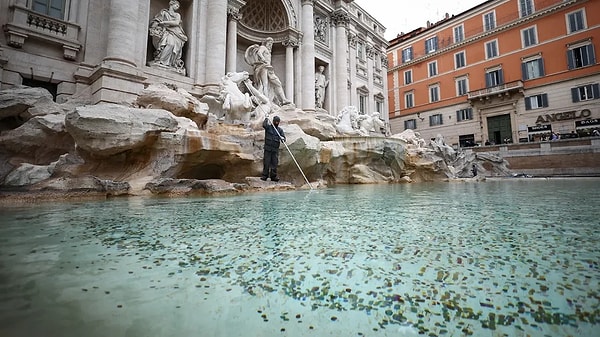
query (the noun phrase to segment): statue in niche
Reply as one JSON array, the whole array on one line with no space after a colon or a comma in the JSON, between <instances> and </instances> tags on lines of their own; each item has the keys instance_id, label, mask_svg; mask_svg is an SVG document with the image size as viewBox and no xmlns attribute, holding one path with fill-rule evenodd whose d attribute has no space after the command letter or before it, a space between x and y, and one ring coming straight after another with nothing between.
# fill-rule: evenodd
<instances>
[{"instance_id":1,"label":"statue in niche","mask_svg":"<svg viewBox=\"0 0 600 337\"><path fill-rule=\"evenodd\" d=\"M181 25L182 21L180 14L176 12L180 7L179 1L175 0L170 0L168 9L163 9L151 20L149 31L155 51L154 54L154 60L149 63L150 66L157 66L167 68L185 76L186 71L184 67L184 63L182 59L182 48L187 41L187 37Z\"/></svg>"},{"instance_id":2,"label":"statue in niche","mask_svg":"<svg viewBox=\"0 0 600 337\"><path fill-rule=\"evenodd\" d=\"M319 66L317 71L315 75L315 106L322 109L323 107L325 97L326 89L329 83L329 81L324 74L325 66Z\"/></svg>"},{"instance_id":3,"label":"statue in niche","mask_svg":"<svg viewBox=\"0 0 600 337\"><path fill-rule=\"evenodd\" d=\"M291 101L286 98L283 89L282 84L279 78L275 73L274 69L271 63L273 39L268 36L261 45L254 44L247 48L245 55L246 62L254 68L254 77L257 89L270 99L275 101L280 105L284 105L291 104Z\"/></svg>"}]
</instances>

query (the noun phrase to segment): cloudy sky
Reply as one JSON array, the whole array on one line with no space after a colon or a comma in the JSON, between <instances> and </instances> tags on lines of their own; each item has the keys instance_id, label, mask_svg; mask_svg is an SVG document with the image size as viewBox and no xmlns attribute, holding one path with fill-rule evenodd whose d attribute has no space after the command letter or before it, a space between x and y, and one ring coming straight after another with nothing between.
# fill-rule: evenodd
<instances>
[{"instance_id":1,"label":"cloudy sky","mask_svg":"<svg viewBox=\"0 0 600 337\"><path fill-rule=\"evenodd\" d=\"M415 0L411 1L407 0L355 0L355 2L369 13L382 24L386 27L386 32L385 37L389 40L395 37L401 32L408 32L419 27L425 27L427 21L436 22L442 19L446 13L452 15L456 15L486 1L484 0Z\"/></svg>"}]
</instances>

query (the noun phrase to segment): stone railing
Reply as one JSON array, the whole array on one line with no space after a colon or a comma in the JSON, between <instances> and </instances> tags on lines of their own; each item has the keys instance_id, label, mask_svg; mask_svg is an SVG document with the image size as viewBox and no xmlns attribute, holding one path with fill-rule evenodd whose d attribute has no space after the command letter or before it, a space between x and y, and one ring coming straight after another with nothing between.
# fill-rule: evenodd
<instances>
[{"instance_id":1,"label":"stone railing","mask_svg":"<svg viewBox=\"0 0 600 337\"><path fill-rule=\"evenodd\" d=\"M600 176L600 137L583 137L554 141L496 145L468 148L467 151L479 154L488 153L498 155L508 161L510 170L517 174L522 173L537 176Z\"/></svg>"},{"instance_id":2,"label":"stone railing","mask_svg":"<svg viewBox=\"0 0 600 337\"><path fill-rule=\"evenodd\" d=\"M27 8L16 5L11 6L5 30L7 37L7 42L10 46L21 49L27 38L32 37L51 43L49 44L60 45L63 49L63 54L65 59L74 60L81 48L81 44L78 40L78 35L80 30L79 26L73 23L60 20L35 12Z\"/></svg>"},{"instance_id":3,"label":"stone railing","mask_svg":"<svg viewBox=\"0 0 600 337\"><path fill-rule=\"evenodd\" d=\"M468 99L470 100L492 95L498 95L514 91L521 91L523 88L523 82L520 80L518 80L487 88L480 89L473 91L468 92Z\"/></svg>"}]
</instances>

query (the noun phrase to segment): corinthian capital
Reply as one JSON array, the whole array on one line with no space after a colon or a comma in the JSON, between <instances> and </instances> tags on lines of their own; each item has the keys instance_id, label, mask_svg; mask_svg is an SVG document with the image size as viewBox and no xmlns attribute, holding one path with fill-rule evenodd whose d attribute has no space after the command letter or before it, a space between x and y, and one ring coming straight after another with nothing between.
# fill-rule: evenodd
<instances>
[{"instance_id":1,"label":"corinthian capital","mask_svg":"<svg viewBox=\"0 0 600 337\"><path fill-rule=\"evenodd\" d=\"M228 7L227 10L227 15L228 19L236 21L240 21L242 19L242 15L239 11L239 9L231 7Z\"/></svg>"},{"instance_id":2,"label":"corinthian capital","mask_svg":"<svg viewBox=\"0 0 600 337\"><path fill-rule=\"evenodd\" d=\"M347 28L349 24L350 20L349 14L345 11L341 10L337 10L331 15L332 23L336 26L342 26Z\"/></svg>"},{"instance_id":3,"label":"corinthian capital","mask_svg":"<svg viewBox=\"0 0 600 337\"><path fill-rule=\"evenodd\" d=\"M241 16L240 10L245 4L246 6L246 1L242 0L228 0L227 13L227 15L230 20L234 20L239 21L242 19L242 14Z\"/></svg>"}]
</instances>

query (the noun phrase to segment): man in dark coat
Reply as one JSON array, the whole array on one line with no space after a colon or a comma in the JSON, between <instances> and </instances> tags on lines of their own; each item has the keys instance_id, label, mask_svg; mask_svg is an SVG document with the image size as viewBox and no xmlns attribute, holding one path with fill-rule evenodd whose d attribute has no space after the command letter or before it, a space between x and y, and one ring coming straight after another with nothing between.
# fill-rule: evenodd
<instances>
[{"instance_id":1,"label":"man in dark coat","mask_svg":"<svg viewBox=\"0 0 600 337\"><path fill-rule=\"evenodd\" d=\"M263 162L263 170L261 180L266 181L270 177L272 181L276 182L280 180L277 175L278 157L280 143L285 141L285 135L283 129L279 127L280 120L279 116L275 116L271 124L267 116L262 124L265 131L264 157Z\"/></svg>"}]
</instances>

